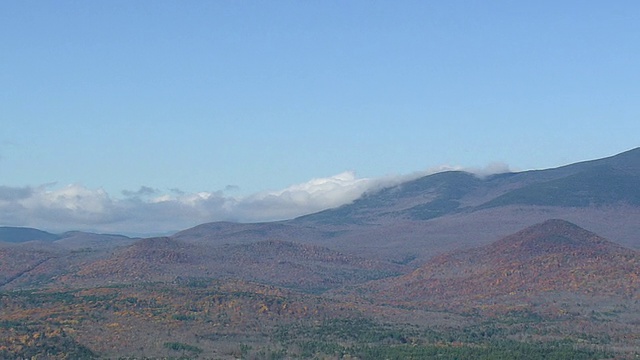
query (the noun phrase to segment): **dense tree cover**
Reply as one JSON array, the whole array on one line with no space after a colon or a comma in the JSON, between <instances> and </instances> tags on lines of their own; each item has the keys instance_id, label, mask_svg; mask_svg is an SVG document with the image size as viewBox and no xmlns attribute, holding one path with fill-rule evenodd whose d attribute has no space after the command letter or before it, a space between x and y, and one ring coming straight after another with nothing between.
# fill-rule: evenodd
<instances>
[{"instance_id":1,"label":"dense tree cover","mask_svg":"<svg viewBox=\"0 0 640 360\"><path fill-rule=\"evenodd\" d=\"M423 346L363 346L350 349L358 358L375 360L380 359L392 360L415 359L467 359L490 360L547 359L551 360L582 359L599 359L614 358L611 353L595 350L579 349L567 344L549 343L538 343L534 344L510 341L503 341L479 346L468 345L458 346L437 346L433 345Z\"/></svg>"},{"instance_id":2,"label":"dense tree cover","mask_svg":"<svg viewBox=\"0 0 640 360\"><path fill-rule=\"evenodd\" d=\"M88 348L78 343L75 339L60 328L48 329L36 328L22 325L18 327L12 327L12 329L6 337L0 340L0 359L35 359L39 358L50 359L90 359L98 357L95 353Z\"/></svg>"},{"instance_id":3,"label":"dense tree cover","mask_svg":"<svg viewBox=\"0 0 640 360\"><path fill-rule=\"evenodd\" d=\"M196 346L191 345L178 342L164 342L164 347L172 350L179 351L188 352L194 354L198 354L203 352L204 351L200 348Z\"/></svg>"},{"instance_id":4,"label":"dense tree cover","mask_svg":"<svg viewBox=\"0 0 640 360\"><path fill-rule=\"evenodd\" d=\"M298 324L279 328L276 334L289 358L322 358L328 356L339 358L378 359L392 360L397 359L522 359L602 359L614 357L612 353L599 349L580 348L572 341L527 342L508 340L495 327L488 323L474 329L465 329L443 333L395 324L380 324L365 318L344 318L329 320L317 325Z\"/></svg>"},{"instance_id":5,"label":"dense tree cover","mask_svg":"<svg viewBox=\"0 0 640 360\"><path fill-rule=\"evenodd\" d=\"M427 323L410 325L371 316L372 306L288 291L279 288L244 282L199 280L185 283L144 283L133 285L67 290L29 290L0 293L0 358L90 358L97 357L141 359L146 358L182 358L311 359L315 358L402 359L438 358L443 359L475 358L480 359L591 359L612 357L604 346L617 339L609 337L604 341L595 331L614 324L608 321L619 313L598 316L598 328L583 327L580 333L569 331L574 325L520 311L493 318L467 314L465 322L453 327L434 327ZM612 334L623 330L609 329Z\"/></svg>"}]
</instances>

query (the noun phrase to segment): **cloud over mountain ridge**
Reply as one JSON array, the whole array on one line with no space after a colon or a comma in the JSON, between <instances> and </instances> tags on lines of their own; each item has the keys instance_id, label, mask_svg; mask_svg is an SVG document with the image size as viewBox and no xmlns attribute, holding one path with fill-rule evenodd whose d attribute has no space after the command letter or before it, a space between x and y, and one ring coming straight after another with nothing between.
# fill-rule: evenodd
<instances>
[{"instance_id":1,"label":"cloud over mountain ridge","mask_svg":"<svg viewBox=\"0 0 640 360\"><path fill-rule=\"evenodd\" d=\"M113 196L101 188L93 189L80 184L71 184L61 187L51 184L21 187L0 186L0 224L12 226L31 226L56 231L78 230L135 234L164 233L178 230L205 222L216 221L258 222L288 219L349 203L367 192L443 171L463 169L461 167L441 166L405 175L391 175L378 178L359 178L352 170L324 178L316 178L278 190L260 192L244 196L232 196L223 191L187 193L176 189L163 191L144 185L137 190L122 190L122 197ZM508 166L492 164L483 169L467 169L481 176L491 173L508 171Z\"/></svg>"}]
</instances>

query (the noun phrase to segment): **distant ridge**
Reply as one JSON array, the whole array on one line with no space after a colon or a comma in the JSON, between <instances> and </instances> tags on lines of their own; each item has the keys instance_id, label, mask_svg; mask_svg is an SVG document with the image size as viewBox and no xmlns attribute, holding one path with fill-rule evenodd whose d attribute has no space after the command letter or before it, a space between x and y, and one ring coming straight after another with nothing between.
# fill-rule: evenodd
<instances>
[{"instance_id":1,"label":"distant ridge","mask_svg":"<svg viewBox=\"0 0 640 360\"><path fill-rule=\"evenodd\" d=\"M632 248L640 249L640 243L637 235L640 231L640 147L613 156L580 162L550 169L504 173L480 177L465 171L448 171L425 176L388 187L367 192L351 203L289 220L253 224L219 222L202 224L179 232L171 237L189 242L217 244L244 244L262 240L276 239L324 246L342 252L416 266L436 255L459 248L484 245L531 225L552 218L561 218L579 225L584 225L601 235Z\"/></svg>"},{"instance_id":2,"label":"distant ridge","mask_svg":"<svg viewBox=\"0 0 640 360\"><path fill-rule=\"evenodd\" d=\"M217 246L247 244L267 240L278 240L319 246L347 254L416 267L436 255L459 248L483 245L523 228L550 218L560 218L585 226L601 235L632 248L640 249L640 241L637 236L640 231L640 147L613 156L571 164L551 169L506 173L480 177L464 171L448 171L425 176L396 185L368 192L349 204L288 220L259 223L216 222L201 224L172 235L172 239L191 243ZM131 244L137 240L121 236L73 232L56 235L29 228L7 228L0 232L1 247L33 240L49 242L33 246L53 245L71 250L98 249L106 250Z\"/></svg>"},{"instance_id":3,"label":"distant ridge","mask_svg":"<svg viewBox=\"0 0 640 360\"><path fill-rule=\"evenodd\" d=\"M0 227L0 241L4 242L15 243L19 243L31 241L40 241L49 242L54 241L60 238L60 236L53 234L40 230L34 228L22 227Z\"/></svg>"},{"instance_id":4,"label":"distant ridge","mask_svg":"<svg viewBox=\"0 0 640 360\"><path fill-rule=\"evenodd\" d=\"M414 220L428 220L456 211L462 206L461 199L479 188L483 181L471 173L460 171L448 171L427 176L374 192L365 194L354 202L343 206L296 218L292 222L317 222L323 224L347 224L351 223L364 225L378 222L380 218L386 217L397 218L406 218Z\"/></svg>"},{"instance_id":5,"label":"distant ridge","mask_svg":"<svg viewBox=\"0 0 640 360\"><path fill-rule=\"evenodd\" d=\"M364 195L350 204L297 218L292 222L330 224L376 224L383 218L391 218L424 221L455 213L476 211L489 208L513 205L549 206L562 207L583 207L622 204L640 206L640 147L610 157L581 162L551 169L499 174L483 178L461 171L448 171L423 177Z\"/></svg>"},{"instance_id":6,"label":"distant ridge","mask_svg":"<svg viewBox=\"0 0 640 360\"><path fill-rule=\"evenodd\" d=\"M523 205L540 205L576 207L601 206L619 203L625 203L636 206L640 206L640 177L626 171L617 169L608 165L597 165L580 172L557 179L532 184L506 193L478 207L479 209L516 204Z\"/></svg>"}]
</instances>

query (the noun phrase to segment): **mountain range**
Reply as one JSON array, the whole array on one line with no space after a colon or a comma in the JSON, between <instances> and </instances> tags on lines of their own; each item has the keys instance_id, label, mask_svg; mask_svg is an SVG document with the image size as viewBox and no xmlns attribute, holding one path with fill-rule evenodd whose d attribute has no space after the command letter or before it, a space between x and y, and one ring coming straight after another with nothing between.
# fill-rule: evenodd
<instances>
[{"instance_id":1,"label":"mountain range","mask_svg":"<svg viewBox=\"0 0 640 360\"><path fill-rule=\"evenodd\" d=\"M537 223L553 218L567 220L630 248L639 249L640 217L640 147L611 157L577 163L552 169L499 174L483 177L460 171L449 171L426 176L365 194L350 204L285 221L262 223L241 223L217 222L204 224L175 233L168 239L193 246L222 247L237 250L233 245L246 245L262 241L320 247L347 255L414 268L424 263L434 256L453 250L481 246ZM53 234L36 229L11 227L0 227L0 248L21 248L32 252L49 253L48 259L60 259L61 253L83 251L97 257L111 253L112 249L134 244L138 239L121 236L71 231L63 234ZM24 262L21 268L28 268L32 262Z\"/></svg>"},{"instance_id":2,"label":"mountain range","mask_svg":"<svg viewBox=\"0 0 640 360\"><path fill-rule=\"evenodd\" d=\"M640 147L611 157L578 163L552 169L499 174L481 178L468 172L451 171L434 174L365 194L350 204L286 221L254 224L220 223L203 224L177 233L172 237L187 241L208 242L221 244L250 242L257 238L303 242L329 247L336 250L401 263L421 263L438 254L459 248L483 245L524 228L551 218L561 218L577 224L631 248L639 248L640 216Z\"/></svg>"},{"instance_id":3,"label":"mountain range","mask_svg":"<svg viewBox=\"0 0 640 360\"><path fill-rule=\"evenodd\" d=\"M174 356L178 350L197 358L197 349L215 352L229 338L250 341L259 349L273 349L273 344L305 358L302 344L313 344L317 356L333 351L364 351L356 338L318 335L337 323L366 324L364 328L404 329L401 335L384 335L381 339L396 345L407 343L436 351L460 343L469 351L494 346L492 335L501 341L571 341L570 351L592 350L605 345L620 358L636 356L640 338L640 318L640 147L611 157L551 169L509 173L481 177L461 171L442 172L367 193L350 204L284 221L251 224L220 222L202 224L166 237L134 238L119 235L72 232L53 234L33 228L0 227L0 310L0 323L0 352L28 349L26 337L16 337L16 331L51 333L59 347L73 337L72 351L94 351L107 356ZM118 345L124 334L132 334L143 347ZM318 338L332 350L318 350ZM61 329L75 336L66 337L50 329ZM295 329L282 335L283 325ZM227 358L240 357L236 351Z\"/></svg>"}]
</instances>

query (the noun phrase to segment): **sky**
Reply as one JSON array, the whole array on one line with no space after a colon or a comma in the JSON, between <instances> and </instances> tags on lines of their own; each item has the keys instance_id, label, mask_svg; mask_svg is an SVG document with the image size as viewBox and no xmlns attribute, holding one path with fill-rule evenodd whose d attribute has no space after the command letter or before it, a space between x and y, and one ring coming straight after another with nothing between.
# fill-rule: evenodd
<instances>
[{"instance_id":1,"label":"sky","mask_svg":"<svg viewBox=\"0 0 640 360\"><path fill-rule=\"evenodd\" d=\"M80 230L140 234L171 232L209 221L268 221L293 217L350 202L363 192L443 169L468 169L481 172L548 168L613 155L639 146L640 122L640 1L615 1L299 1L17 1L0 1L0 225L35 227L52 231Z\"/></svg>"}]
</instances>

